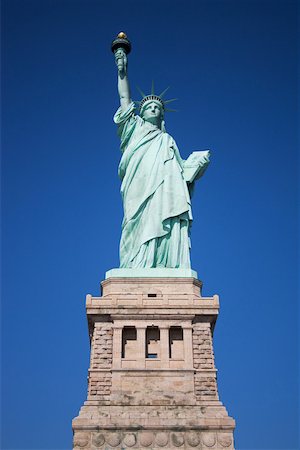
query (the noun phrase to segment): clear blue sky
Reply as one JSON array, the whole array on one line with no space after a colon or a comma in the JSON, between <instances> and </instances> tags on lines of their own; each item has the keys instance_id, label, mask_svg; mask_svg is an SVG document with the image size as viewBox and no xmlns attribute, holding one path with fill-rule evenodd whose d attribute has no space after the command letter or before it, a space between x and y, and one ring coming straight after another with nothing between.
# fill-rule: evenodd
<instances>
[{"instance_id":1,"label":"clear blue sky","mask_svg":"<svg viewBox=\"0 0 300 450\"><path fill-rule=\"evenodd\" d=\"M3 152L2 157L2 273L3 285L2 308L2 450L71 449L71 421L86 398L86 380L89 361L89 346L85 312L85 294L97 295L105 271L117 266L122 210L117 172L119 157L119 143L112 117L117 106L116 69L110 47L111 40L121 29L127 32L133 44L129 68L134 99L140 99L136 85L147 91L153 78L159 91L170 85L169 97L177 97L176 107L180 112L166 116L167 131L175 137L183 158L195 150L211 148L213 161L203 179L198 183L193 200L192 265L204 283L204 295L220 294L221 310L215 332L215 350L220 396L230 414L237 420L236 445L238 449L298 449L298 392L297 227L297 166L296 143L297 95L296 2L270 0L176 1L4 0L2 6L2 100L3 112L2 135Z\"/></svg>"}]
</instances>

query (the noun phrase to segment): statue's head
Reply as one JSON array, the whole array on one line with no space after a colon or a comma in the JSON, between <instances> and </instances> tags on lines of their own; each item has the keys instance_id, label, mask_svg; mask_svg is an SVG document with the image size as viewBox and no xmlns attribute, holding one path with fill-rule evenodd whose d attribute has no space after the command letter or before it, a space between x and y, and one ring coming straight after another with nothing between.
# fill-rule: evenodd
<instances>
[{"instance_id":1,"label":"statue's head","mask_svg":"<svg viewBox=\"0 0 300 450\"><path fill-rule=\"evenodd\" d=\"M164 109L163 104L159 101L155 99L151 99L149 100L144 102L140 109L140 114L142 118L146 121L151 123L159 128L161 128L162 122L164 115Z\"/></svg>"},{"instance_id":2,"label":"statue's head","mask_svg":"<svg viewBox=\"0 0 300 450\"><path fill-rule=\"evenodd\" d=\"M141 93L143 98L139 103L140 105L140 115L144 120L153 124L157 126L165 132L164 123L164 115L165 111L173 111L166 108L165 105L166 104L175 100L176 99L167 100L163 100L163 96L168 89L168 88L163 91L159 96L154 93L154 85L152 82L152 89L150 95L146 95L139 89Z\"/></svg>"}]
</instances>

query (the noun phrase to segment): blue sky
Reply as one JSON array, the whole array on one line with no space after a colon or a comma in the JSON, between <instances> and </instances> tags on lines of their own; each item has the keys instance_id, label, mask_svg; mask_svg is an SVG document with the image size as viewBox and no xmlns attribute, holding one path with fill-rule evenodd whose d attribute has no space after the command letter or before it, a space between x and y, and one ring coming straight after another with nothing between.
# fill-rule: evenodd
<instances>
[{"instance_id":1,"label":"blue sky","mask_svg":"<svg viewBox=\"0 0 300 450\"><path fill-rule=\"evenodd\" d=\"M166 116L167 131L175 138L184 159L193 151L211 148L211 166L198 184L193 198L192 265L204 283L203 295L220 294L221 310L214 336L220 398L237 422L235 438L237 449L299 449L298 371L297 234L297 22L296 1L256 0L119 2L80 0L3 0L2 8L2 303L2 449L70 449L72 437L71 423L86 397L86 379L89 362L89 346L84 304L86 294L99 295L99 284L107 270L118 266L118 252L122 215L117 168L120 157L118 140L112 117L118 105L115 68L110 42L119 31L125 30L132 42L129 69L133 98L140 99L136 84L147 92L153 78L159 92L170 85L169 97L177 97L176 112Z\"/></svg>"}]
</instances>

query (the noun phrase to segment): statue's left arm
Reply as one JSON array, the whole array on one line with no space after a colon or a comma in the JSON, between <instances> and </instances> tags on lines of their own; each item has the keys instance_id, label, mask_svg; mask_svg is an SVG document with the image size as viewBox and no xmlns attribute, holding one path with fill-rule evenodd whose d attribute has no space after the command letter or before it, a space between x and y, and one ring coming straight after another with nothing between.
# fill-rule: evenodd
<instances>
[{"instance_id":1,"label":"statue's left arm","mask_svg":"<svg viewBox=\"0 0 300 450\"><path fill-rule=\"evenodd\" d=\"M204 151L196 151L191 154L188 159L183 162L184 172L184 177L187 183L192 183L201 177L202 177L208 166L210 161L210 153L208 149Z\"/></svg>"}]
</instances>

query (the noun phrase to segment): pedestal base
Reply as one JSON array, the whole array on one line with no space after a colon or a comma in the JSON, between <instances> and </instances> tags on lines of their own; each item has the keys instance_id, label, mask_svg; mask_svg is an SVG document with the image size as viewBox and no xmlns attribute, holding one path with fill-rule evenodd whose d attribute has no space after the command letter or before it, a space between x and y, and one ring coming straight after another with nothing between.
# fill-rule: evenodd
<instances>
[{"instance_id":1,"label":"pedestal base","mask_svg":"<svg viewBox=\"0 0 300 450\"><path fill-rule=\"evenodd\" d=\"M105 406L100 408L96 406L87 405L82 408L79 417L73 421L73 426L76 430L74 440L74 448L99 449L108 449L112 448L123 449L135 448L144 449L158 449L162 448L173 449L179 448L184 449L198 448L205 449L234 449L233 442L233 435L234 421L228 415L225 409L220 403L216 405L204 405L200 408L193 406L146 406L142 407L130 406Z\"/></svg>"},{"instance_id":2,"label":"pedestal base","mask_svg":"<svg viewBox=\"0 0 300 450\"><path fill-rule=\"evenodd\" d=\"M192 277L186 278L169 277L143 278L125 277L117 278L111 277L102 282L103 296L97 297L87 296L87 312L91 345L91 363L89 371L88 397L79 414L73 421L74 439L74 449L94 450L99 449L127 449L131 448L148 449L189 449L193 448L210 449L234 449L233 434L235 423L219 400L213 351L212 335L219 308L218 296L205 298L201 296L201 282Z\"/></svg>"},{"instance_id":3,"label":"pedestal base","mask_svg":"<svg viewBox=\"0 0 300 450\"><path fill-rule=\"evenodd\" d=\"M125 268L115 268L108 271L105 275L105 279L112 278L197 278L197 272L191 269L167 268L141 268L137 269Z\"/></svg>"}]
</instances>

